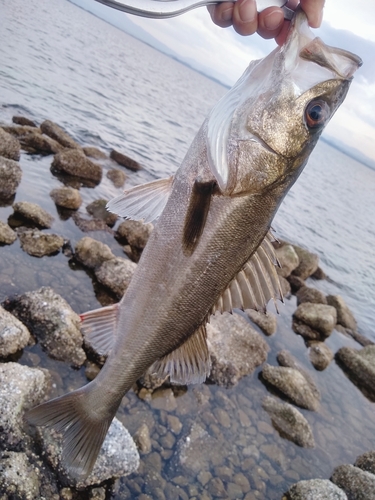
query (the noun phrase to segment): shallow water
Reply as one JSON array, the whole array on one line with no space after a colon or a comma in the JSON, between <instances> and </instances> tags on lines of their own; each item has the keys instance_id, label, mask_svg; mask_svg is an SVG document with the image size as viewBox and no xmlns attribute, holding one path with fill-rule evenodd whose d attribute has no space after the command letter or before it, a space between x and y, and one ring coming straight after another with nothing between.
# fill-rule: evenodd
<instances>
[{"instance_id":1,"label":"shallow water","mask_svg":"<svg viewBox=\"0 0 375 500\"><path fill-rule=\"evenodd\" d=\"M127 187L175 172L208 110L224 92L224 88L63 0L49 1L0 0L2 21L0 28L0 120L9 123L13 114L23 114L40 122L46 119L55 120L83 145L94 145L108 151L114 147L140 161L146 170L128 174ZM261 400L268 392L258 376L260 369L230 390L208 385L178 390L175 400L158 393L152 402L141 401L133 392L127 393L118 415L133 435L143 421L150 427L153 448L151 455L143 456L140 471L115 484L111 499L135 498L143 492L161 499L160 488L168 498L217 498L208 482L187 466L177 466L174 459L180 440L185 438L194 423L207 431L212 446L200 450L203 471L222 479L230 498L244 498L248 493L240 475L244 474L250 483L251 498L277 499L295 480L313 477L329 477L334 467L343 462L353 463L357 455L375 447L375 424L374 407L348 379L334 362L323 372L313 372L303 340L291 331L291 315L296 306L293 297L281 308L277 334L267 339L271 349L268 362L275 365L278 350L288 348L314 376L323 397L319 412L301 411L312 426L317 445L314 450L304 450L280 437L270 426L270 420L261 407ZM273 224L279 237L301 244L318 253L330 281L311 282L326 293L341 294L354 312L361 332L374 340L375 272L373 215L375 211L375 173L321 141L313 154L305 171L284 202ZM112 302L114 298L102 289L87 271L62 254L40 259L30 257L21 250L18 240L12 245L0 247L0 299L47 285L63 296L78 313ZM56 218L51 231L63 235L73 245L84 235L72 220L57 210L48 193L62 183L49 171L52 158L21 154L23 178L15 200L37 202ZM53 371L56 395L86 383L83 369L78 371L46 357L38 345L25 351L19 361L34 366L44 365ZM85 206L95 199L112 197L119 192L105 176L97 188L80 187L83 203L80 213L85 214ZM110 233L99 231L88 234L109 245L115 255L124 256L122 248ZM359 346L335 331L327 342L334 352L343 345ZM168 423L168 415L177 416L183 425L180 434L174 436ZM10 205L0 207L0 220L5 221L13 211ZM105 171L116 166L109 160L103 164ZM233 485L243 484L241 496Z\"/></svg>"}]
</instances>

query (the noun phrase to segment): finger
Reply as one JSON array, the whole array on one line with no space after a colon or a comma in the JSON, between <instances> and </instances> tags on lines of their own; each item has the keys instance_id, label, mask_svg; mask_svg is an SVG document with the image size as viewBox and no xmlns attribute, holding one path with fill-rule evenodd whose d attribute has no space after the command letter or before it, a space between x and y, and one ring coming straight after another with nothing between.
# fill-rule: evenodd
<instances>
[{"instance_id":1,"label":"finger","mask_svg":"<svg viewBox=\"0 0 375 500\"><path fill-rule=\"evenodd\" d=\"M258 34L265 39L276 38L280 32L284 23L284 15L283 11L279 8L270 7L261 12L258 17Z\"/></svg>"},{"instance_id":2,"label":"finger","mask_svg":"<svg viewBox=\"0 0 375 500\"><path fill-rule=\"evenodd\" d=\"M290 25L290 21L284 21L284 22L279 33L275 38L276 43L280 46L284 44L287 38L287 37L289 30Z\"/></svg>"},{"instance_id":3,"label":"finger","mask_svg":"<svg viewBox=\"0 0 375 500\"><path fill-rule=\"evenodd\" d=\"M317 28L321 25L323 14L324 0L299 0L302 8L306 14L308 19L309 25L313 28Z\"/></svg>"},{"instance_id":4,"label":"finger","mask_svg":"<svg viewBox=\"0 0 375 500\"><path fill-rule=\"evenodd\" d=\"M256 32L258 25L258 19L257 8L255 0L239 0L234 4L233 17L233 25L235 29L239 34L244 35L250 35Z\"/></svg>"},{"instance_id":5,"label":"finger","mask_svg":"<svg viewBox=\"0 0 375 500\"><path fill-rule=\"evenodd\" d=\"M221 27L228 27L232 25L232 19L234 6L234 2L224 2L217 5L211 5L207 7L212 19L214 23Z\"/></svg>"}]
</instances>

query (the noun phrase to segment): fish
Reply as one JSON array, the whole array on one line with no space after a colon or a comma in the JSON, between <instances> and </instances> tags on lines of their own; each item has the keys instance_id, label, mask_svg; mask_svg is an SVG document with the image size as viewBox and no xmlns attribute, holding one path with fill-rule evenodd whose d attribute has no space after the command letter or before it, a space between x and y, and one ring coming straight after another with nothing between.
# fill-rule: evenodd
<instances>
[{"instance_id":1,"label":"fish","mask_svg":"<svg viewBox=\"0 0 375 500\"><path fill-rule=\"evenodd\" d=\"M53 427L63 435L62 464L70 478L84 480L92 470L108 429L124 396L144 373L148 371L178 384L202 383L210 373L210 359L206 336L206 325L211 315L232 312L234 308L264 310L270 300L283 300L276 269L277 263L272 243L271 223L280 204L303 170L324 128L346 96L354 73L361 64L361 59L348 51L328 46L309 30L304 12L300 8L292 21L287 40L263 59L252 62L237 83L213 108L194 139L180 167L174 176L131 188L108 203L108 209L126 218L157 222L121 302L82 314L82 329L86 339L99 353L107 355L105 364L95 379L77 390L41 404L28 412L26 418L32 425Z\"/></svg>"}]
</instances>

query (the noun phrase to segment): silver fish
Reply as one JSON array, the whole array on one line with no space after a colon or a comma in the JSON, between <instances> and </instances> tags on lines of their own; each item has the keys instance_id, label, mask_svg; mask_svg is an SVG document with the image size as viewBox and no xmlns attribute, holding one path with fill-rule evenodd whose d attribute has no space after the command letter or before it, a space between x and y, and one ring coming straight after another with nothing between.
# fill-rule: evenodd
<instances>
[{"instance_id":1,"label":"silver fish","mask_svg":"<svg viewBox=\"0 0 375 500\"><path fill-rule=\"evenodd\" d=\"M27 416L30 424L52 426L63 433L62 462L71 478L84 479L92 469L110 424L124 395L147 369L161 376L170 375L171 381L182 384L204 381L210 370L210 358L207 347L205 325L211 314L239 308L263 309L269 300L282 298L275 266L275 260L269 231L272 220L282 200L302 171L324 127L345 98L354 72L362 61L350 52L327 46L309 31L304 13L300 10L293 21L287 41L262 60L253 62L238 82L213 109L196 136L181 166L173 178L158 180L129 190L109 203L109 209L125 217L149 221L159 218L124 297L118 304L84 314L82 327L88 340L99 352L109 354L106 363L96 378L84 387L32 409Z\"/></svg>"}]
</instances>

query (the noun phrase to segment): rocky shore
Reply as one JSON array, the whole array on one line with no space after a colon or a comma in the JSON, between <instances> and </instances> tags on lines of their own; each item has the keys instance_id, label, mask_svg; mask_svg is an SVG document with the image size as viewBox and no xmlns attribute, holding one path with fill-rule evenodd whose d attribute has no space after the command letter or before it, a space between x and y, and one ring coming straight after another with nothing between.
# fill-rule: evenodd
<instances>
[{"instance_id":1,"label":"rocky shore","mask_svg":"<svg viewBox=\"0 0 375 500\"><path fill-rule=\"evenodd\" d=\"M285 300L279 315L248 310L213 316L207 329L212 368L207 384L190 388L175 386L146 373L125 397L107 436L95 468L87 480L78 483L72 482L60 463L60 435L48 429L32 430L23 419L24 412L38 403L79 386L95 377L105 360L82 335L78 313L118 301L125 292L153 228L151 224L121 220L106 211L103 194L86 196L85 188L95 193L103 183L110 182L115 190L143 167L119 151L106 153L92 146L81 147L64 129L47 119L39 127L27 118L13 117L14 124L0 127L0 206L9 208L8 218L0 221L0 411L0 498L75 500L80 498L157 499L243 499L292 500L375 499L375 420L371 405L375 400L375 344L358 331L356 320L341 295L326 295L313 285L326 277L317 255L295 244L279 240L275 245L281 286ZM25 154L39 161L54 154L49 171L63 185L51 189L49 198L39 203L35 196L17 199L23 173L22 160ZM350 394L351 401L345 408L339 406ZM341 431L349 424L352 436Z\"/></svg>"}]
</instances>

